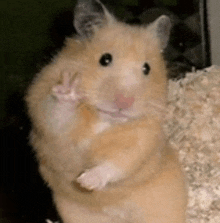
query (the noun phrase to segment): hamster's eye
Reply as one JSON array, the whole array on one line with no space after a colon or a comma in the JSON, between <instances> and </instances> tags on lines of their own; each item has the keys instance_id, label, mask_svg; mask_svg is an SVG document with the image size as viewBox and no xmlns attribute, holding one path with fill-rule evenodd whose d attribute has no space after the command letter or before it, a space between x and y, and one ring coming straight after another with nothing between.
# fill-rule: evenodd
<instances>
[{"instance_id":1,"label":"hamster's eye","mask_svg":"<svg viewBox=\"0 0 220 223\"><path fill-rule=\"evenodd\" d=\"M99 63L103 66L109 66L107 65L111 64L112 60L112 55L108 53L106 53L102 55L99 61Z\"/></svg>"},{"instance_id":2,"label":"hamster's eye","mask_svg":"<svg viewBox=\"0 0 220 223\"><path fill-rule=\"evenodd\" d=\"M150 71L151 68L150 67L148 63L144 63L143 67L142 68L143 73L146 75L148 75Z\"/></svg>"}]
</instances>

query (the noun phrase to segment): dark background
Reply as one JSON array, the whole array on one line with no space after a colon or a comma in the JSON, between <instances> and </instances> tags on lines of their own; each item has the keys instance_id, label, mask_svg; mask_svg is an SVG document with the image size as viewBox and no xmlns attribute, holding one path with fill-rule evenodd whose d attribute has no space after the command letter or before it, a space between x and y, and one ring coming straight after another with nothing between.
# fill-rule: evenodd
<instances>
[{"instance_id":1,"label":"dark background","mask_svg":"<svg viewBox=\"0 0 220 223\"><path fill-rule=\"evenodd\" d=\"M0 3L1 14L0 21L1 27L0 50L0 99L1 107L0 116L1 120L0 125L1 136L0 159L0 223L35 222L43 223L47 217L54 221L58 219L53 207L49 190L44 184L39 175L37 169L37 164L33 152L28 144L28 135L30 128L30 124L26 115L26 111L23 99L26 89L33 77L40 69L43 65L47 63L50 59L62 45L65 36L70 36L74 31L72 24L73 17L72 12L75 2L71 0L2 0ZM105 0L104 3L106 3L116 16L125 21L136 23L140 23L139 15L145 10L154 7L166 8L183 20L197 12L198 12L198 0L184 0L142 0L138 1L130 0ZM185 65L184 59L182 55L175 58L169 58L171 66L175 62L178 71L183 72L190 69L189 65ZM181 40L175 37L171 45L182 45ZM181 35L185 33L184 28L178 28L178 33L174 32L175 36ZM195 41L198 45L201 40L199 36ZM181 48L182 49L178 50L182 52L186 50ZM202 67L201 63L198 68Z\"/></svg>"}]
</instances>

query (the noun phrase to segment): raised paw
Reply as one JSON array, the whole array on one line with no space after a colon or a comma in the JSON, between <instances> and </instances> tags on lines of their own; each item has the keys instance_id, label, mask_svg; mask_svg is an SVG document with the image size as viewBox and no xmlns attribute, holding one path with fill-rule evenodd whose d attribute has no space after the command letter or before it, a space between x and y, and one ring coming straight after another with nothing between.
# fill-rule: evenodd
<instances>
[{"instance_id":1,"label":"raised paw","mask_svg":"<svg viewBox=\"0 0 220 223\"><path fill-rule=\"evenodd\" d=\"M118 169L112 165L107 163L87 170L83 173L77 178L77 182L81 185L81 187L85 188L89 190L97 190L95 191L103 190L109 182L117 181L117 178L118 180L120 174Z\"/></svg>"},{"instance_id":2,"label":"raised paw","mask_svg":"<svg viewBox=\"0 0 220 223\"><path fill-rule=\"evenodd\" d=\"M75 102L82 98L81 97L79 93L76 92L76 87L79 82L79 80L77 79L73 81L71 79L71 74L67 72L66 72L64 73L63 74L63 79L61 84L57 85L52 88L52 95L56 98L61 102L66 101Z\"/></svg>"}]
</instances>

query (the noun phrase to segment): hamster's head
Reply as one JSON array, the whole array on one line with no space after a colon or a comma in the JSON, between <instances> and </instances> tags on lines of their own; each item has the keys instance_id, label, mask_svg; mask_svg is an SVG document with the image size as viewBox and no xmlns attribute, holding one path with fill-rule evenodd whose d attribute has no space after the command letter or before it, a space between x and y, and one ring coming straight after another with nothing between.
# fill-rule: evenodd
<instances>
[{"instance_id":1,"label":"hamster's head","mask_svg":"<svg viewBox=\"0 0 220 223\"><path fill-rule=\"evenodd\" d=\"M116 20L99 1L80 0L76 7L74 24L81 39L69 39L67 42L67 47L70 53L75 54L75 50L73 41L81 46L77 56L79 67L77 77L81 79L79 88L83 92L88 103L96 107L100 113L105 114L112 118L135 118L144 115L148 112L161 111L166 104L167 88L167 73L163 59L162 52L167 43L171 26L170 19L166 16L162 16L149 26L132 26L123 23Z\"/></svg>"}]
</instances>

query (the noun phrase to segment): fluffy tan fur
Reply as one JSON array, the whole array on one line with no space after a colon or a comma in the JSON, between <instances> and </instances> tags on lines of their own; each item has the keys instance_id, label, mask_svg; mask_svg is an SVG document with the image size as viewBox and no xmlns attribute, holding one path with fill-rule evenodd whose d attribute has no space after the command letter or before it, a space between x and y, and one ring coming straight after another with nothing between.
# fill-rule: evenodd
<instances>
[{"instance_id":1,"label":"fluffy tan fur","mask_svg":"<svg viewBox=\"0 0 220 223\"><path fill-rule=\"evenodd\" d=\"M166 111L167 89L166 70L161 53L160 40L156 38L152 27L133 27L114 21L99 29L92 38L83 40L75 38L68 39L64 48L36 77L29 89L26 99L33 125L31 136L31 142L35 150L39 163L40 173L53 192L54 201L60 215L65 223L108 223L112 222L159 223L185 223L185 211L187 199L183 174L176 155L172 149L168 146L162 130L163 118ZM63 77L67 72L70 76L69 83L80 80L76 88L85 96L73 110L70 102L61 103L53 96L53 87L63 84ZM125 112L126 118L106 118L98 108L107 102L114 103L115 95L119 90L126 97L134 97L135 101L131 110ZM108 67L101 67L99 63L100 56L107 52L113 55L113 65ZM147 77L143 75L141 67L144 62L148 62L151 68L150 73ZM127 75L130 71L133 75L131 80L131 75ZM103 183L102 188L99 183Z\"/></svg>"}]
</instances>

